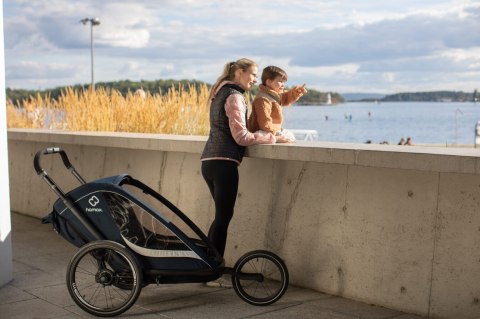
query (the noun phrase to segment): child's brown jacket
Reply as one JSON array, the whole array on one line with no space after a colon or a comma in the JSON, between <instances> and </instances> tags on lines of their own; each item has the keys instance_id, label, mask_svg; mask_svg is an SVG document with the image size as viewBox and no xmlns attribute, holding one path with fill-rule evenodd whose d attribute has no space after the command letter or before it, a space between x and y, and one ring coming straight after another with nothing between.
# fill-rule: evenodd
<instances>
[{"instance_id":1,"label":"child's brown jacket","mask_svg":"<svg viewBox=\"0 0 480 319\"><path fill-rule=\"evenodd\" d=\"M248 120L247 126L250 132L255 132L259 130L273 133L274 135L282 129L283 118L282 111L282 106L286 106L295 102L299 99L300 95L296 90L292 90L279 94L260 83L259 88L260 89L252 103L252 111Z\"/></svg>"}]
</instances>

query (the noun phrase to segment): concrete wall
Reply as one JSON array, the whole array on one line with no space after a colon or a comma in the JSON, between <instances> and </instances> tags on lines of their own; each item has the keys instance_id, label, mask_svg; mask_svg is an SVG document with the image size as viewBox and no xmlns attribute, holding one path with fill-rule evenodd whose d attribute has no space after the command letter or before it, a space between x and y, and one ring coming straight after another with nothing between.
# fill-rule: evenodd
<instances>
[{"instance_id":1,"label":"concrete wall","mask_svg":"<svg viewBox=\"0 0 480 319\"><path fill-rule=\"evenodd\" d=\"M480 318L480 151L476 149L432 148L381 145L299 142L292 145L261 145L248 148L247 156L240 167L240 186L234 218L230 226L226 254L227 264L232 265L239 256L251 249L269 249L283 257L290 271L292 284L391 308L435 318ZM206 138L140 134L100 133L74 133L33 130L9 130L10 185L12 210L39 217L48 213L56 197L34 173L32 162L35 152L45 147L59 146L65 149L75 167L88 180L126 172L158 190L186 213L206 232L213 215L213 204L200 172L199 154L203 148ZM42 164L48 173L67 191L76 186L76 180L68 174L59 158L46 157Z\"/></svg>"}]
</instances>

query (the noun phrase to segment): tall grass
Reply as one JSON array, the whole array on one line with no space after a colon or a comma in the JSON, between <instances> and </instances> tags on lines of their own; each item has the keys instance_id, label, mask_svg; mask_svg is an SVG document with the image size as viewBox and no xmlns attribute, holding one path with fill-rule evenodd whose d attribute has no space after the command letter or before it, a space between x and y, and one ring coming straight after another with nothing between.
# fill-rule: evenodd
<instances>
[{"instance_id":1,"label":"tall grass","mask_svg":"<svg viewBox=\"0 0 480 319\"><path fill-rule=\"evenodd\" d=\"M22 106L7 105L7 124L9 128L41 128L60 129L72 131L95 131L130 132L194 135L208 135L209 127L208 109L207 108L208 88L205 84L197 91L193 85L186 88L181 86L178 90L173 87L164 95L160 94L152 95L148 92L145 96L129 93L123 97L118 90L103 89L80 91L69 88L63 91L58 100L54 100L47 96L43 98L38 95L22 102Z\"/></svg>"}]
</instances>

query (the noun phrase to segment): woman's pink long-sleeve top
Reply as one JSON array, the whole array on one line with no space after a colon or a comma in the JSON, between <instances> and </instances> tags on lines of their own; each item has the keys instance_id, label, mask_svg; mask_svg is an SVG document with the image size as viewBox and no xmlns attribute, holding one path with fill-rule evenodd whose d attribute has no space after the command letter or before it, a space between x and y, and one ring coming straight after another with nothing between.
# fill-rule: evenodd
<instances>
[{"instance_id":1,"label":"woman's pink long-sleeve top","mask_svg":"<svg viewBox=\"0 0 480 319\"><path fill-rule=\"evenodd\" d=\"M225 108L226 114L229 120L229 124L232 135L237 144L244 146L247 146L257 144L268 144L275 143L275 139L273 135L268 135L257 133L253 133L249 132L246 125L246 121L245 116L247 107L243 96L239 94L231 94L227 99L225 104Z\"/></svg>"},{"instance_id":2,"label":"woman's pink long-sleeve top","mask_svg":"<svg viewBox=\"0 0 480 319\"><path fill-rule=\"evenodd\" d=\"M248 146L258 144L272 144L276 142L276 138L272 134L252 133L248 131L246 124L246 117L247 105L244 96L241 94L231 94L226 100L224 107L225 107L226 116L228 117L230 131L236 143L242 146ZM216 91L216 93L226 84L236 84L235 82L225 81L220 84ZM201 160L208 160L214 158L205 158ZM220 159L219 157L214 159Z\"/></svg>"}]
</instances>

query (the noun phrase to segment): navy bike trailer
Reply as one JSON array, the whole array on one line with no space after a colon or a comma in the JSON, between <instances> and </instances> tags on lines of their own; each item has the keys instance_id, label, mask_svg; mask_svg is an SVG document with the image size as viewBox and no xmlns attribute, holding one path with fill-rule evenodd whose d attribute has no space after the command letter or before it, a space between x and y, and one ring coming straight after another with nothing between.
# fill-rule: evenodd
<instances>
[{"instance_id":1,"label":"navy bike trailer","mask_svg":"<svg viewBox=\"0 0 480 319\"><path fill-rule=\"evenodd\" d=\"M36 172L58 196L51 213L42 219L42 223L51 223L56 232L69 242L79 248L67 267L67 287L72 298L78 306L88 313L98 316L115 316L129 309L135 302L144 286L151 284L207 282L220 278L223 274L231 274L233 289L241 299L253 305L264 306L274 303L282 297L288 286L288 270L281 258L269 251L258 250L247 253L238 260L233 268L225 267L223 259L206 236L182 211L161 195L143 183L126 174L118 175L87 182L75 169L64 150L57 147L42 149L34 157L34 167ZM40 165L41 156L59 154L65 166L81 185L66 193L60 188Z\"/></svg>"}]
</instances>

